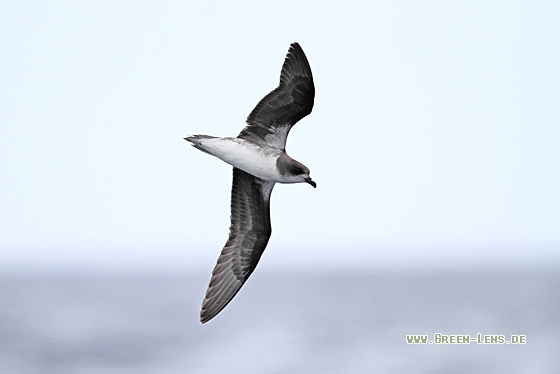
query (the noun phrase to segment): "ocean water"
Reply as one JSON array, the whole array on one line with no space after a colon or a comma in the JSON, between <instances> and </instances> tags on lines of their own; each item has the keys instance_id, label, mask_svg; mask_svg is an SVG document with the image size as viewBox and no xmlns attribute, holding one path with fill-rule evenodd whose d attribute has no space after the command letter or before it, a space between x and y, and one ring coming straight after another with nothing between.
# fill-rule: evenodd
<instances>
[{"instance_id":1,"label":"ocean water","mask_svg":"<svg viewBox=\"0 0 560 374\"><path fill-rule=\"evenodd\" d=\"M0 373L58 373L322 373L560 373L560 270L532 268L500 271L474 269L417 271L397 270L326 271L313 273L257 271L227 308L213 320L202 326L198 321L199 310L210 275L159 273L144 274L116 273L44 273L0 275ZM431 341L436 333L451 335L504 335L508 342L512 334L526 336L526 344L407 344L406 335L427 335Z\"/></svg>"}]
</instances>

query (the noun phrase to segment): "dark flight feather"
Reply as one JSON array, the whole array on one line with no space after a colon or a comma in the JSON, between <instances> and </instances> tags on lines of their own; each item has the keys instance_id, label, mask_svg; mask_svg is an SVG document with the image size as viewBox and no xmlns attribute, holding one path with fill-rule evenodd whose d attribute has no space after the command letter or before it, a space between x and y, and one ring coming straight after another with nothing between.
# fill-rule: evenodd
<instances>
[{"instance_id":1,"label":"dark flight feather","mask_svg":"<svg viewBox=\"0 0 560 374\"><path fill-rule=\"evenodd\" d=\"M310 65L302 49L298 43L292 43L288 52L282 68L279 86L268 94L260 101L247 118L247 125L240 133L238 137L257 144L285 150L286 140L290 129L301 119L311 113L314 103L315 90Z\"/></svg>"},{"instance_id":2,"label":"dark flight feather","mask_svg":"<svg viewBox=\"0 0 560 374\"><path fill-rule=\"evenodd\" d=\"M229 237L218 259L212 275L200 315L202 324L207 322L220 312L234 297L254 270L262 254L266 247L271 234L270 211L270 196L275 182L268 182L253 176L237 168L233 168L233 182L231 196L231 223Z\"/></svg>"}]
</instances>

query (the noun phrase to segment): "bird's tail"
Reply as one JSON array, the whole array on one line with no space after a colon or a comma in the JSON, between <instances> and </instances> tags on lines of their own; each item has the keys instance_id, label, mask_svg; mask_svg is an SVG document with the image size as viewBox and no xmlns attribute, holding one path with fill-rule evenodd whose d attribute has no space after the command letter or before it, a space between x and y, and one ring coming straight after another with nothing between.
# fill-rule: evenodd
<instances>
[{"instance_id":1,"label":"bird's tail","mask_svg":"<svg viewBox=\"0 0 560 374\"><path fill-rule=\"evenodd\" d=\"M192 146L204 152L212 155L211 153L206 150L203 144L203 140L208 139L212 139L216 138L216 137L205 135L190 135L184 138L184 139L189 142L190 142Z\"/></svg>"}]
</instances>

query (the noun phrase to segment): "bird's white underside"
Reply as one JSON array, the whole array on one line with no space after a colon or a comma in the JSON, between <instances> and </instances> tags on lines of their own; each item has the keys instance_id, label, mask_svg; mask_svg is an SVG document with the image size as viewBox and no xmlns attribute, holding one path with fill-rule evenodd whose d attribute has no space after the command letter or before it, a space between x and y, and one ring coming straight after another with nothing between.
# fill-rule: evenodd
<instances>
[{"instance_id":1,"label":"bird's white underside","mask_svg":"<svg viewBox=\"0 0 560 374\"><path fill-rule=\"evenodd\" d=\"M225 138L214 137L197 139L205 151L231 165L263 180L281 183L292 183L301 182L300 178L295 178L292 176L284 176L279 173L276 162L282 151L275 148L263 148L255 144L239 138L223 137Z\"/></svg>"}]
</instances>

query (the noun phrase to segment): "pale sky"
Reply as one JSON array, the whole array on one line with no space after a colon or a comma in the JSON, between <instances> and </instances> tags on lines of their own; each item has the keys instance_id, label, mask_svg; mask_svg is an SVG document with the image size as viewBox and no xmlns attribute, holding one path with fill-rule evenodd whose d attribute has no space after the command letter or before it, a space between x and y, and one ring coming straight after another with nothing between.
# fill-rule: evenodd
<instances>
[{"instance_id":1,"label":"pale sky","mask_svg":"<svg viewBox=\"0 0 560 374\"><path fill-rule=\"evenodd\" d=\"M556 1L496 2L492 1L438 2L395 1L333 2L278 1L274 2L114 2L47 2L3 1L0 10L0 269L65 267L110 268L188 267L209 272L227 238L232 167L189 146L182 138L190 133L236 137L256 103L278 84L280 69L290 43L298 40L307 55L314 75L316 94L314 112L291 129L286 152L310 168L317 190L306 184L276 186L272 194L272 237L259 268L347 265L560 263L560 3Z\"/></svg>"}]
</instances>

